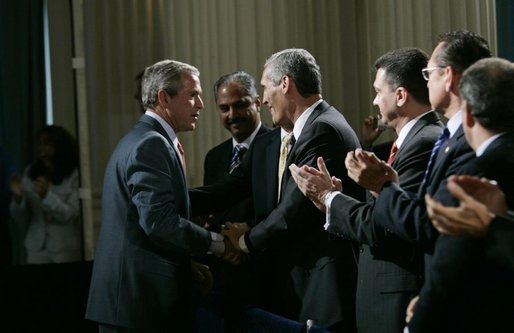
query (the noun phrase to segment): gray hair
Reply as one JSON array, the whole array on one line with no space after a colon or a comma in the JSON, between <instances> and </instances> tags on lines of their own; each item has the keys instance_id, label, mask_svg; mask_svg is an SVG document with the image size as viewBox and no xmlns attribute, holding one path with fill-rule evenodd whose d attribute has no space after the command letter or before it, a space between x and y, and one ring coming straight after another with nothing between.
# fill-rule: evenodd
<instances>
[{"instance_id":1,"label":"gray hair","mask_svg":"<svg viewBox=\"0 0 514 333\"><path fill-rule=\"evenodd\" d=\"M514 129L514 64L504 59L496 58L487 58L479 61L472 65L464 72L459 84L459 89L461 97L467 104L474 118L484 127L497 133Z\"/></svg>"},{"instance_id":2,"label":"gray hair","mask_svg":"<svg viewBox=\"0 0 514 333\"><path fill-rule=\"evenodd\" d=\"M232 73L221 76L214 84L214 97L217 102L219 88L223 85L230 82L235 82L241 84L241 85L249 96L254 100L258 97L257 90L255 84L255 79L249 74L243 71L237 71Z\"/></svg>"},{"instance_id":3,"label":"gray hair","mask_svg":"<svg viewBox=\"0 0 514 333\"><path fill-rule=\"evenodd\" d=\"M157 92L162 89L166 91L171 97L175 96L182 87L182 82L181 77L182 73L187 72L197 76L200 75L199 70L194 66L174 60L163 60L152 65L146 68L143 75L141 85L141 92L142 104L145 109L155 107L157 100Z\"/></svg>"},{"instance_id":4,"label":"gray hair","mask_svg":"<svg viewBox=\"0 0 514 333\"><path fill-rule=\"evenodd\" d=\"M304 49L292 48L279 51L266 60L264 67L268 69L267 76L274 86L279 85L284 75L289 76L294 81L298 91L303 97L308 97L315 94L321 94L322 90L322 81L320 69L314 57Z\"/></svg>"}]
</instances>

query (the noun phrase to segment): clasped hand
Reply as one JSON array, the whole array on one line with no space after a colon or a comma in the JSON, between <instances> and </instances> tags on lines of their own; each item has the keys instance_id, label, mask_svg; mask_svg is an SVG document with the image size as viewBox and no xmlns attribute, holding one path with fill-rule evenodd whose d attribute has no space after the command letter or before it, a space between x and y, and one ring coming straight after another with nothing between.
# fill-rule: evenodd
<instances>
[{"instance_id":1,"label":"clasped hand","mask_svg":"<svg viewBox=\"0 0 514 333\"><path fill-rule=\"evenodd\" d=\"M222 257L225 260L233 264L237 265L243 263L247 258L247 254L243 252L239 244L239 239L251 228L245 223L235 223L227 222L222 229L221 233L224 237L225 251Z\"/></svg>"}]
</instances>

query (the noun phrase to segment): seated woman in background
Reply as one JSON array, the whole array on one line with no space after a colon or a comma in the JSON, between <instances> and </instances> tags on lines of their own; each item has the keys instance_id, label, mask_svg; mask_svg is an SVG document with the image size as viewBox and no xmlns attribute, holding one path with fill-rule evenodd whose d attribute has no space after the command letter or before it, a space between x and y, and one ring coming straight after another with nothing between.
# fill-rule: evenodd
<instances>
[{"instance_id":1,"label":"seated woman in background","mask_svg":"<svg viewBox=\"0 0 514 333\"><path fill-rule=\"evenodd\" d=\"M81 227L79 215L80 210L79 205L78 152L77 144L73 136L62 127L51 125L43 128L38 134L39 142L39 158L26 169L22 180L18 175L11 178L10 185L13 194L10 209L11 215L16 223L26 223L27 227L24 243L27 253L27 264L72 262L81 260Z\"/></svg>"}]
</instances>

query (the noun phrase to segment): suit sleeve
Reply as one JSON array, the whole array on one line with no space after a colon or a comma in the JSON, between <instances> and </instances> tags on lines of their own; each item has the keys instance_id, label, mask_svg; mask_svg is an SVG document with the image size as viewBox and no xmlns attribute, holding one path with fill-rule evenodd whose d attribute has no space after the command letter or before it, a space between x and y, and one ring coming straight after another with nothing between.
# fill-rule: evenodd
<instances>
[{"instance_id":1,"label":"suit sleeve","mask_svg":"<svg viewBox=\"0 0 514 333\"><path fill-rule=\"evenodd\" d=\"M227 173L221 181L215 181L211 184L195 188L189 190L189 195L191 202L193 216L197 216L206 215L222 211L232 207L245 199L250 197L252 192L251 183L251 163L253 152L253 145L251 145L249 150L244 156L242 163L231 173Z\"/></svg>"},{"instance_id":2,"label":"suit sleeve","mask_svg":"<svg viewBox=\"0 0 514 333\"><path fill-rule=\"evenodd\" d=\"M127 162L126 176L132 204L136 207L139 217L139 224L151 241L162 247L185 253L203 253L207 251L211 241L209 232L184 218L189 208L187 201L187 186L180 170L180 163L176 154L165 138L156 135L146 139L131 153Z\"/></svg>"},{"instance_id":3,"label":"suit sleeve","mask_svg":"<svg viewBox=\"0 0 514 333\"><path fill-rule=\"evenodd\" d=\"M488 242L488 246L486 249L487 256L491 261L508 268L514 271L514 219L509 217L496 217L490 224L487 238Z\"/></svg>"},{"instance_id":4,"label":"suit sleeve","mask_svg":"<svg viewBox=\"0 0 514 333\"><path fill-rule=\"evenodd\" d=\"M258 223L245 237L246 242L251 252L264 250L270 242L274 241L286 230L295 232L299 235L315 238L314 234L319 233L324 222L326 216L318 210L309 199L303 195L290 175L287 166L283 177L287 177L287 181L280 204L270 214L266 219ZM297 145L293 151L295 164L299 166L306 165L317 167L317 157L322 155L330 173L343 180L343 187L349 194L362 199L364 191L348 178L344 164L344 159L346 152L358 146L357 140L350 137L341 138L337 132L331 125L320 122L312 126L307 132L302 134L310 139L297 141Z\"/></svg>"}]
</instances>

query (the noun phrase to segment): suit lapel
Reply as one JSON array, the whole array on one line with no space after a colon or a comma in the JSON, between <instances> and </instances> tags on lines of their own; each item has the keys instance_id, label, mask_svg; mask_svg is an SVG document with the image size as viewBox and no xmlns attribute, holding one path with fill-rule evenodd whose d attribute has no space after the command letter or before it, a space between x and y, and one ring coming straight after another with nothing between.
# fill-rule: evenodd
<instances>
[{"instance_id":1,"label":"suit lapel","mask_svg":"<svg viewBox=\"0 0 514 333\"><path fill-rule=\"evenodd\" d=\"M187 184L187 179L185 175L185 171L182 166L180 155L172 141L164 129L156 119L147 115L143 114L139 120L139 121L150 125L153 129L164 137L172 148L174 152L176 161L179 166L183 180L184 184L185 195L184 195L186 203L186 209L187 219L191 214L191 207L189 199L187 192L188 185Z\"/></svg>"},{"instance_id":2,"label":"suit lapel","mask_svg":"<svg viewBox=\"0 0 514 333\"><path fill-rule=\"evenodd\" d=\"M410 143L415 141L414 139L419 132L426 126L429 124L435 123L440 120L433 110L432 112L428 113L419 119L408 133L404 140L402 146L398 150L391 166L394 168L396 168L400 159L401 159L402 153L406 151L410 147Z\"/></svg>"},{"instance_id":3,"label":"suit lapel","mask_svg":"<svg viewBox=\"0 0 514 333\"><path fill-rule=\"evenodd\" d=\"M307 135L304 135L309 129L312 124L319 115L324 112L331 107L327 102L323 101L318 104L307 120L302 130L299 138L295 138L296 142L289 154L286 165L286 170L288 170L288 166L294 161L298 151L310 138L307 137ZM285 172L284 179L287 174L289 172Z\"/></svg>"}]
</instances>

